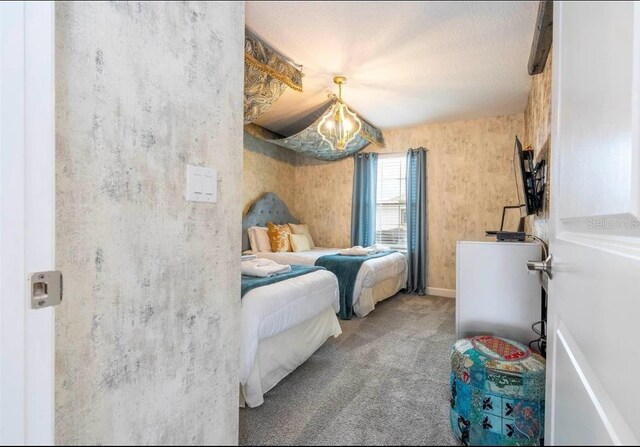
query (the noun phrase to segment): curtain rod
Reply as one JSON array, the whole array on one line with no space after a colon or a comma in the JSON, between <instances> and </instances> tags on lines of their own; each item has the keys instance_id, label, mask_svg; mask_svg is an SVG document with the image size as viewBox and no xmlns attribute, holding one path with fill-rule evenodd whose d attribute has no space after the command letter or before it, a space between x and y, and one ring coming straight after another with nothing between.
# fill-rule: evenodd
<instances>
[{"instance_id":1,"label":"curtain rod","mask_svg":"<svg viewBox=\"0 0 640 447\"><path fill-rule=\"evenodd\" d=\"M406 151L386 152L375 152L380 156L387 156L402 155L406 155L406 154L409 150L409 149ZM429 152L429 149L424 148L426 152ZM415 148L418 149L420 148Z\"/></svg>"},{"instance_id":2,"label":"curtain rod","mask_svg":"<svg viewBox=\"0 0 640 447\"><path fill-rule=\"evenodd\" d=\"M352 155L354 157L365 154L370 153L374 153L381 157L389 156L406 155L409 150L422 149L429 153L429 149L423 147L419 147L417 148L413 148L409 149L406 151L386 152L364 151L357 152Z\"/></svg>"}]
</instances>

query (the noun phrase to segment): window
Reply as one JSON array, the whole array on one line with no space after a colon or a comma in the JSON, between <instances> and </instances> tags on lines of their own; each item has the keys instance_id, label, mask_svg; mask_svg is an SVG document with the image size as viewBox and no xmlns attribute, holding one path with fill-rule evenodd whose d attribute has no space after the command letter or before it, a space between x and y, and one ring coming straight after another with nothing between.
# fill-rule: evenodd
<instances>
[{"instance_id":1,"label":"window","mask_svg":"<svg viewBox=\"0 0 640 447\"><path fill-rule=\"evenodd\" d=\"M396 249L406 249L407 243L406 200L406 155L394 155L380 155L378 160L377 183L376 224L376 243L387 245Z\"/></svg>"}]
</instances>

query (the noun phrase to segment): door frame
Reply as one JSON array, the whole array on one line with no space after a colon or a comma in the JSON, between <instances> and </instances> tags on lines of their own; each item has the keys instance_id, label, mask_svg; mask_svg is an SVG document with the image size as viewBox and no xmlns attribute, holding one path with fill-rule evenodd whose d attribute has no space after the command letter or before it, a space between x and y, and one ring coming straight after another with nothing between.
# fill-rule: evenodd
<instances>
[{"instance_id":1,"label":"door frame","mask_svg":"<svg viewBox=\"0 0 640 447\"><path fill-rule=\"evenodd\" d=\"M1 2L0 10L0 359L0 444L54 444L54 376L55 312L53 308L30 310L28 277L31 272L55 270L55 7L53 2Z\"/></svg>"}]
</instances>

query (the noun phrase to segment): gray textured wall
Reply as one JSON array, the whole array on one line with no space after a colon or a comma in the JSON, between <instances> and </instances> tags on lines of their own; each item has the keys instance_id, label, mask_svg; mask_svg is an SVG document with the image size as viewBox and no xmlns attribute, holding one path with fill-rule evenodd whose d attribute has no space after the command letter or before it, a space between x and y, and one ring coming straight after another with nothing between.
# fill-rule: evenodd
<instances>
[{"instance_id":1,"label":"gray textured wall","mask_svg":"<svg viewBox=\"0 0 640 447\"><path fill-rule=\"evenodd\" d=\"M240 2L216 3L82 3L56 4L57 168L56 254L58 266L65 274L65 299L56 314L56 443L109 444L113 443L162 444L237 443L239 342L239 235L242 201L242 120L244 3ZM183 200L186 163L219 169L219 198L217 204L195 204Z\"/></svg>"}]
</instances>

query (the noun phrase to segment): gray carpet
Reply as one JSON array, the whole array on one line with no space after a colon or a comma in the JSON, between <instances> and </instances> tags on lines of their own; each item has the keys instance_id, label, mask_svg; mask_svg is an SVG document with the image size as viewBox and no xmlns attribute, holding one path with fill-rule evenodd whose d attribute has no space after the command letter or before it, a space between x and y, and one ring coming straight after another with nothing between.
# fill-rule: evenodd
<instances>
[{"instance_id":1,"label":"gray carpet","mask_svg":"<svg viewBox=\"0 0 640 447\"><path fill-rule=\"evenodd\" d=\"M449 298L427 297L400 294L377 305L377 309L365 318L341 322L343 333L339 338L329 340L306 362L265 395L265 403L257 408L240 409L240 445L456 445L450 432L448 416L449 349L455 340L454 300Z\"/></svg>"}]
</instances>

